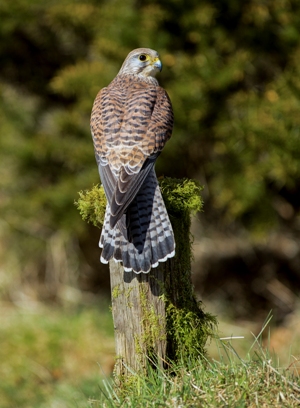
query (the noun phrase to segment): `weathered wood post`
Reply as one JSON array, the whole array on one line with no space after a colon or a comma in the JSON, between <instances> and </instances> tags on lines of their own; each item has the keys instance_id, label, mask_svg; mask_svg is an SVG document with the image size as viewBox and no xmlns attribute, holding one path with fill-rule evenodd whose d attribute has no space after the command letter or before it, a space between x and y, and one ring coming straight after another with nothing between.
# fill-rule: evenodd
<instances>
[{"instance_id":1,"label":"weathered wood post","mask_svg":"<svg viewBox=\"0 0 300 408\"><path fill-rule=\"evenodd\" d=\"M110 264L110 273L112 293L112 309L115 333L116 354L117 358L115 369L115 374L118 376L126 375L128 366L135 372L143 371L149 362L148 358L152 359L156 362L161 363L166 359L166 345L167 341L166 328L166 307L163 296L164 268L161 266L154 268L147 274L141 274L137 275L132 272L125 272L121 265L111 261Z\"/></svg>"},{"instance_id":2,"label":"weathered wood post","mask_svg":"<svg viewBox=\"0 0 300 408\"><path fill-rule=\"evenodd\" d=\"M195 299L191 282L191 246L190 225L191 213L201 210L202 202L200 195L201 188L196 181L164 178L159 182L173 228L176 242L176 256L154 268L147 274L138 274L125 272L121 264L111 261L110 268L112 303L112 309L115 332L116 356L115 374L119 377L125 376L130 372L144 373L148 363L165 367L172 362L180 361L184 362L201 357L205 352L205 345L207 338L216 322L214 317L203 311L200 304ZM97 226L101 226L104 215L106 202L103 189L96 186L92 190L79 193L80 197L76 204L83 218Z\"/></svg>"}]
</instances>

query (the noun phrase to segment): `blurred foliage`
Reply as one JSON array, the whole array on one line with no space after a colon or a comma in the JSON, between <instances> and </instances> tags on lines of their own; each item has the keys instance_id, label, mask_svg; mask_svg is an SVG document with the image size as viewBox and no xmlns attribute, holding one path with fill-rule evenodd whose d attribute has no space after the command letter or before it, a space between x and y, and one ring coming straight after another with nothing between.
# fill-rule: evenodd
<instances>
[{"instance_id":1,"label":"blurred foliage","mask_svg":"<svg viewBox=\"0 0 300 408\"><path fill-rule=\"evenodd\" d=\"M300 3L296 0L209 0L147 0L143 1L47 0L2 0L0 4L0 158L0 200L2 256L13 251L13 264L22 270L25 276L35 270L37 276L52 268L49 262L49 240L60 235L65 258L76 266L81 265L80 252L76 246L79 239L88 240L86 229L73 203L78 191L88 189L99 180L90 136L89 119L92 104L97 92L114 78L128 52L136 47L145 46L159 50L165 68L158 79L169 93L174 106L175 126L173 137L166 147L157 165L157 172L168 176L197 178L204 187L205 218L214 228L246 228L255 232L282 226L299 233L300 181L300 67Z\"/></svg>"},{"instance_id":2,"label":"blurred foliage","mask_svg":"<svg viewBox=\"0 0 300 408\"><path fill-rule=\"evenodd\" d=\"M0 371L1 378L0 391L1 408L32 408L71 407L86 408L88 398L97 396L100 378L104 376L110 376L114 365L114 350L112 318L107 304L97 305L83 308L71 307L55 309L46 307L40 303L28 304L25 309L6 307L2 302L0 320L0 340L1 344L0 355L1 362ZM100 313L99 306L103 309Z\"/></svg>"}]
</instances>

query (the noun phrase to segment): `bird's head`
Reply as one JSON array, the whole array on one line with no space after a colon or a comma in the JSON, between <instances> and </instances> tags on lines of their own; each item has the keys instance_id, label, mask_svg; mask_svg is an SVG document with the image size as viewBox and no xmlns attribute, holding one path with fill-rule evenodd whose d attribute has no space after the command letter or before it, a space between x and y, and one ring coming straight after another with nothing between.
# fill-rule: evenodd
<instances>
[{"instance_id":1,"label":"bird's head","mask_svg":"<svg viewBox=\"0 0 300 408\"><path fill-rule=\"evenodd\" d=\"M155 77L157 72L162 70L162 64L159 58L159 54L154 50L146 48L139 48L130 52L124 62L118 74L135 74L140 76L149 77Z\"/></svg>"}]
</instances>

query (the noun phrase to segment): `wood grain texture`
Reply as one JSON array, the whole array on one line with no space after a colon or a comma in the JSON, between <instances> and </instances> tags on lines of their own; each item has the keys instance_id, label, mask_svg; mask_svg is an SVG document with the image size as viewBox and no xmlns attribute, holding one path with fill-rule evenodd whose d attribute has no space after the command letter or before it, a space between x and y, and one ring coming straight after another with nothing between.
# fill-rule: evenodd
<instances>
[{"instance_id":1,"label":"wood grain texture","mask_svg":"<svg viewBox=\"0 0 300 408\"><path fill-rule=\"evenodd\" d=\"M166 356L166 316L165 303L162 297L165 272L165 265L163 265L151 270L149 274L142 274L138 275L132 272L125 272L121 264L113 261L110 261L110 272L112 296L112 309L115 333L116 359L115 373L118 377L128 374L127 366L134 370L132 371L139 372L145 370L146 366L152 360L162 366Z\"/></svg>"}]
</instances>

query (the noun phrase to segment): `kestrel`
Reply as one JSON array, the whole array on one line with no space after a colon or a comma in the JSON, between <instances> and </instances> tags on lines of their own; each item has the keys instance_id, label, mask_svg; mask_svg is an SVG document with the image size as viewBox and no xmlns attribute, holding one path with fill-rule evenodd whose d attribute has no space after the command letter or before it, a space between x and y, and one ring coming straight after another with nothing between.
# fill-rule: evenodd
<instances>
[{"instance_id":1,"label":"kestrel","mask_svg":"<svg viewBox=\"0 0 300 408\"><path fill-rule=\"evenodd\" d=\"M99 245L102 249L101 262L106 264L111 259L123 263L125 272L146 273L175 254L175 243L171 224L160 191L154 168L156 160L167 141L171 136L173 125L173 112L170 100L165 90L159 84L155 76L162 68L162 64L156 51L146 48L141 48L130 51L119 72L112 82L98 93L93 106L91 117L91 127L97 164L107 200L106 212Z\"/></svg>"}]
</instances>

